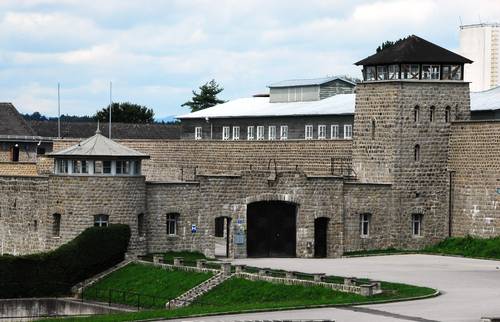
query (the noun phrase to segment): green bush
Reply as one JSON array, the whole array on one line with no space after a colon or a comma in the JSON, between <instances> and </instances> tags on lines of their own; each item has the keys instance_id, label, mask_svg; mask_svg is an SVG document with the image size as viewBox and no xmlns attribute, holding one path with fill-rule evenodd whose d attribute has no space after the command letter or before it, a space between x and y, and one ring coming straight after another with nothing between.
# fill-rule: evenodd
<instances>
[{"instance_id":1,"label":"green bush","mask_svg":"<svg viewBox=\"0 0 500 322\"><path fill-rule=\"evenodd\" d=\"M433 246L427 247L424 252L448 254L453 255L459 255L467 257L478 257L485 258L500 259L500 237L488 238L477 238L469 236L464 237L458 237L448 238L441 242Z\"/></svg>"},{"instance_id":2,"label":"green bush","mask_svg":"<svg viewBox=\"0 0 500 322\"><path fill-rule=\"evenodd\" d=\"M126 225L111 225L107 227L92 227L87 229L71 241L52 251L30 255L20 256L0 256L0 298L54 296L68 294L72 286L115 265L124 259L130 237L130 228Z\"/></svg>"}]
</instances>

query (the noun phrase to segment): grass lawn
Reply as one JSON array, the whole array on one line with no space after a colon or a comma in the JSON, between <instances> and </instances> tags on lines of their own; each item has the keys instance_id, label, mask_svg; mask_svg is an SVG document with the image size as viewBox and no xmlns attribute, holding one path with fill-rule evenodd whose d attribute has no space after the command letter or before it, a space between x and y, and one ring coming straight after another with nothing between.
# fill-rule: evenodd
<instances>
[{"instance_id":1,"label":"grass lawn","mask_svg":"<svg viewBox=\"0 0 500 322\"><path fill-rule=\"evenodd\" d=\"M116 314L78 319L65 319L65 321L131 321L141 319L164 317L178 317L199 314L237 312L247 310L268 310L295 307L309 307L321 305L345 305L386 300L394 300L434 294L435 290L428 288L408 285L382 282L382 286L386 293L369 297L365 297L354 294L340 292L318 286L310 287L295 285L286 285L276 284L260 281L253 281L237 278L232 278L200 298L189 307L168 311L163 310L153 311L146 311L134 313Z\"/></svg>"},{"instance_id":2,"label":"grass lawn","mask_svg":"<svg viewBox=\"0 0 500 322\"><path fill-rule=\"evenodd\" d=\"M165 303L169 300L174 298L211 277L212 273L198 273L175 270L170 271L151 266L138 264L129 264L123 268L109 275L84 291L84 299L96 300L106 302L109 300L110 289L124 291L133 292L142 294L140 298L140 306L150 308L164 308ZM126 294L122 292L115 291L111 291L112 302L136 306L138 302L138 296L130 293Z\"/></svg>"},{"instance_id":3,"label":"grass lawn","mask_svg":"<svg viewBox=\"0 0 500 322\"><path fill-rule=\"evenodd\" d=\"M500 237L488 238L476 238L469 236L465 237L458 237L448 238L441 242L433 246L428 247L423 250L424 253L433 253L449 255L457 255L474 258L479 258L500 259Z\"/></svg>"}]
</instances>

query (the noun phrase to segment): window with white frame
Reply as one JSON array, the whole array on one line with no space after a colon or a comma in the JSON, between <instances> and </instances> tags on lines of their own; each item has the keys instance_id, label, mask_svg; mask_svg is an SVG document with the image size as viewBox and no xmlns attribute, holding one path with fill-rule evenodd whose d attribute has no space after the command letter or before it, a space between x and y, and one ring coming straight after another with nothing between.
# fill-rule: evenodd
<instances>
[{"instance_id":1,"label":"window with white frame","mask_svg":"<svg viewBox=\"0 0 500 322\"><path fill-rule=\"evenodd\" d=\"M435 80L439 80L440 78L440 66L438 65L422 65L422 79Z\"/></svg>"},{"instance_id":2,"label":"window with white frame","mask_svg":"<svg viewBox=\"0 0 500 322\"><path fill-rule=\"evenodd\" d=\"M233 136L233 140L239 140L240 138L240 127L238 126L233 126L232 131L233 129Z\"/></svg>"},{"instance_id":3,"label":"window with white frame","mask_svg":"<svg viewBox=\"0 0 500 322\"><path fill-rule=\"evenodd\" d=\"M177 213L170 213L166 215L166 229L167 235L176 235L177 233L177 224L179 216L179 214Z\"/></svg>"},{"instance_id":4,"label":"window with white frame","mask_svg":"<svg viewBox=\"0 0 500 322\"><path fill-rule=\"evenodd\" d=\"M377 79L380 80L384 80L388 79L388 70L387 66L383 65L381 66L377 66Z\"/></svg>"},{"instance_id":5,"label":"window with white frame","mask_svg":"<svg viewBox=\"0 0 500 322\"><path fill-rule=\"evenodd\" d=\"M287 140L288 138L288 126L286 125L282 125L280 128L280 139L283 140Z\"/></svg>"},{"instance_id":6,"label":"window with white frame","mask_svg":"<svg viewBox=\"0 0 500 322\"><path fill-rule=\"evenodd\" d=\"M57 163L57 167L58 173L62 174L70 172L69 171L69 165L68 160L60 159L58 159L56 165Z\"/></svg>"},{"instance_id":7,"label":"window with white frame","mask_svg":"<svg viewBox=\"0 0 500 322\"><path fill-rule=\"evenodd\" d=\"M222 135L222 139L225 140L229 140L230 136L230 127L228 126L224 126L223 128Z\"/></svg>"},{"instance_id":8,"label":"window with white frame","mask_svg":"<svg viewBox=\"0 0 500 322\"><path fill-rule=\"evenodd\" d=\"M375 80L376 72L376 67L374 66L366 66L364 71L365 75L365 80L369 81L374 80Z\"/></svg>"},{"instance_id":9,"label":"window with white frame","mask_svg":"<svg viewBox=\"0 0 500 322\"><path fill-rule=\"evenodd\" d=\"M276 126L269 126L268 129L268 139L271 140L275 140L276 138Z\"/></svg>"},{"instance_id":10,"label":"window with white frame","mask_svg":"<svg viewBox=\"0 0 500 322\"><path fill-rule=\"evenodd\" d=\"M130 166L129 161L116 161L116 174L120 174L124 175L125 174L129 174Z\"/></svg>"},{"instance_id":11,"label":"window with white frame","mask_svg":"<svg viewBox=\"0 0 500 322\"><path fill-rule=\"evenodd\" d=\"M391 79L399 79L399 65L389 65L388 68L388 78Z\"/></svg>"},{"instance_id":12,"label":"window with white frame","mask_svg":"<svg viewBox=\"0 0 500 322\"><path fill-rule=\"evenodd\" d=\"M94 216L94 227L107 227L109 222L109 215L100 214Z\"/></svg>"},{"instance_id":13,"label":"window with white frame","mask_svg":"<svg viewBox=\"0 0 500 322\"><path fill-rule=\"evenodd\" d=\"M420 77L420 68L418 64L402 64L401 67L401 78L404 79L419 79Z\"/></svg>"},{"instance_id":14,"label":"window with white frame","mask_svg":"<svg viewBox=\"0 0 500 322\"><path fill-rule=\"evenodd\" d=\"M344 127L344 139L351 139L352 137L352 125L350 124L345 124Z\"/></svg>"},{"instance_id":15,"label":"window with white frame","mask_svg":"<svg viewBox=\"0 0 500 322\"><path fill-rule=\"evenodd\" d=\"M257 140L264 140L264 126L257 126Z\"/></svg>"},{"instance_id":16,"label":"window with white frame","mask_svg":"<svg viewBox=\"0 0 500 322\"><path fill-rule=\"evenodd\" d=\"M338 139L339 137L339 125L337 124L333 124L335 125L331 125L331 139Z\"/></svg>"},{"instance_id":17,"label":"window with white frame","mask_svg":"<svg viewBox=\"0 0 500 322\"><path fill-rule=\"evenodd\" d=\"M360 233L361 237L365 237L369 236L370 227L371 215L372 214L366 213L360 215Z\"/></svg>"},{"instance_id":18,"label":"window with white frame","mask_svg":"<svg viewBox=\"0 0 500 322\"><path fill-rule=\"evenodd\" d=\"M313 139L313 126L311 125L305 125L305 138L306 140L310 140Z\"/></svg>"},{"instance_id":19,"label":"window with white frame","mask_svg":"<svg viewBox=\"0 0 500 322\"><path fill-rule=\"evenodd\" d=\"M422 234L422 223L423 215L421 214L412 214L412 234L415 236L421 236Z\"/></svg>"},{"instance_id":20,"label":"window with white frame","mask_svg":"<svg viewBox=\"0 0 500 322\"><path fill-rule=\"evenodd\" d=\"M248 126L247 129L247 140L254 140L255 138L254 130L254 126Z\"/></svg>"},{"instance_id":21,"label":"window with white frame","mask_svg":"<svg viewBox=\"0 0 500 322\"><path fill-rule=\"evenodd\" d=\"M201 140L202 138L202 127L195 127L195 140Z\"/></svg>"},{"instance_id":22,"label":"window with white frame","mask_svg":"<svg viewBox=\"0 0 500 322\"><path fill-rule=\"evenodd\" d=\"M326 125L318 125L318 139L326 139Z\"/></svg>"}]
</instances>

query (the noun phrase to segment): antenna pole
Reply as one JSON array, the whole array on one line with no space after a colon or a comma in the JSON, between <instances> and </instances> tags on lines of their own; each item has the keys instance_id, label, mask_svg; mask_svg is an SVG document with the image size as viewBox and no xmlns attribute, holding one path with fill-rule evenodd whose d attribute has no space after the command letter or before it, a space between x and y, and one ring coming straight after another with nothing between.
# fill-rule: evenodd
<instances>
[{"instance_id":1,"label":"antenna pole","mask_svg":"<svg viewBox=\"0 0 500 322\"><path fill-rule=\"evenodd\" d=\"M110 80L110 97L109 114L109 134L108 136L110 140L111 138L111 132L112 114L112 83Z\"/></svg>"},{"instance_id":2,"label":"antenna pole","mask_svg":"<svg viewBox=\"0 0 500 322\"><path fill-rule=\"evenodd\" d=\"M58 96L58 138L61 138L61 131L60 114L60 84L58 81L58 92L57 90Z\"/></svg>"}]
</instances>

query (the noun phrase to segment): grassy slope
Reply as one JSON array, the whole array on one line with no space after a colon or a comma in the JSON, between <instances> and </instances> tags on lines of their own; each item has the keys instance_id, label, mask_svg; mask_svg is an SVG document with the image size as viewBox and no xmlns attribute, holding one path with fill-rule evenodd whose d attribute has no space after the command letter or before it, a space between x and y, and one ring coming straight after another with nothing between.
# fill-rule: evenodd
<instances>
[{"instance_id":1,"label":"grassy slope","mask_svg":"<svg viewBox=\"0 0 500 322\"><path fill-rule=\"evenodd\" d=\"M136 264L130 264L125 267L111 274L87 289L84 294L85 299L99 300L104 302L108 301L109 289L113 289L140 293L157 297L156 301L152 298L143 296L141 298L141 306L148 307L163 308L167 301L176 297L212 276L210 273L194 273L177 270L169 271L159 268L151 266ZM137 305L137 297L130 294L124 298L123 293L113 292L112 294L113 302L132 305ZM99 290L96 297L96 289Z\"/></svg>"},{"instance_id":2,"label":"grassy slope","mask_svg":"<svg viewBox=\"0 0 500 322\"><path fill-rule=\"evenodd\" d=\"M304 307L320 305L337 305L386 300L393 300L411 297L429 295L434 293L433 289L393 283L383 283L382 286L386 293L369 297L364 297L356 294L344 293L321 287L308 287L296 285L282 285L259 281L255 282L236 278L232 278L199 299L190 307L169 311L145 311L136 313L118 314L80 319L69 319L64 321L128 321L158 317L177 317L198 314L236 312L244 310L275 309L290 307Z\"/></svg>"}]
</instances>

